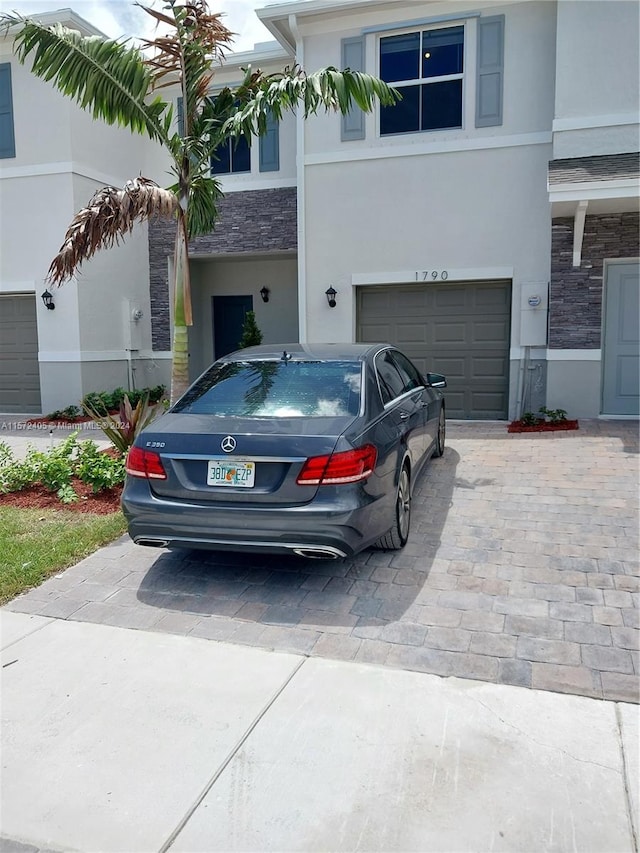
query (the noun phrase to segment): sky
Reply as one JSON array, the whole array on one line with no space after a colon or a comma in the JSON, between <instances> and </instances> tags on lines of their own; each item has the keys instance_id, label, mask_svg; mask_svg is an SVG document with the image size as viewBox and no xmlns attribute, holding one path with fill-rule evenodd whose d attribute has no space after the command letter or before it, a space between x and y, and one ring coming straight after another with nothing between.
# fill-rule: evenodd
<instances>
[{"instance_id":1,"label":"sky","mask_svg":"<svg viewBox=\"0 0 640 853\"><path fill-rule=\"evenodd\" d=\"M16 12L25 16L66 8L70 8L110 37L133 36L149 37L154 35L154 20L130 0L0 0L0 10L4 13ZM274 0L210 0L210 11L224 13L223 22L236 35L230 50L235 52L253 49L254 43L274 40L272 36L255 15L255 9L267 5ZM143 0L144 5L152 5L161 10L163 4L157 0Z\"/></svg>"}]
</instances>

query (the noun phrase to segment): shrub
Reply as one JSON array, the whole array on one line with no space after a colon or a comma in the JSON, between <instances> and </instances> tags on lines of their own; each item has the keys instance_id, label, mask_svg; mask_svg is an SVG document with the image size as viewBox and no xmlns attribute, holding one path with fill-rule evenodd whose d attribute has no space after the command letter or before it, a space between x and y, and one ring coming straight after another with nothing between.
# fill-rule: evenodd
<instances>
[{"instance_id":1,"label":"shrub","mask_svg":"<svg viewBox=\"0 0 640 853\"><path fill-rule=\"evenodd\" d=\"M559 423L567 420L567 412L563 409L559 409L551 410L546 407L541 407L539 410L541 414L549 418L551 423Z\"/></svg>"},{"instance_id":2,"label":"shrub","mask_svg":"<svg viewBox=\"0 0 640 853\"><path fill-rule=\"evenodd\" d=\"M125 478L124 458L121 456L115 457L107 453L100 451L94 442L89 441L81 444L79 448L75 468L76 474L81 481L91 486L94 493L98 493L102 490L112 488L123 483Z\"/></svg>"},{"instance_id":3,"label":"shrub","mask_svg":"<svg viewBox=\"0 0 640 853\"><path fill-rule=\"evenodd\" d=\"M540 418L531 412L524 412L520 419L521 423L528 426L533 426L539 423Z\"/></svg>"},{"instance_id":4,"label":"shrub","mask_svg":"<svg viewBox=\"0 0 640 853\"><path fill-rule=\"evenodd\" d=\"M93 441L77 442L77 433L73 433L63 442L53 449L45 452L30 448L24 461L16 460L7 445L0 444L0 493L14 492L39 483L49 490L56 493L62 503L71 503L80 499L73 488L72 480L74 476L91 486L94 493L122 484L125 478L124 461L122 456L114 457L101 451Z\"/></svg>"},{"instance_id":5,"label":"shrub","mask_svg":"<svg viewBox=\"0 0 640 853\"><path fill-rule=\"evenodd\" d=\"M245 316L242 335L241 339L238 345L240 349L252 346L259 345L262 341L263 336L256 322L254 311L248 311Z\"/></svg>"},{"instance_id":6,"label":"shrub","mask_svg":"<svg viewBox=\"0 0 640 853\"><path fill-rule=\"evenodd\" d=\"M130 404L135 408L139 401L147 397L150 403L158 403L166 392L165 386L159 385L151 388L137 389L125 392L121 387L109 392L91 392L84 396L81 402L82 410L86 412L88 408L100 415L106 415L118 411L124 401L125 395L129 400Z\"/></svg>"}]
</instances>

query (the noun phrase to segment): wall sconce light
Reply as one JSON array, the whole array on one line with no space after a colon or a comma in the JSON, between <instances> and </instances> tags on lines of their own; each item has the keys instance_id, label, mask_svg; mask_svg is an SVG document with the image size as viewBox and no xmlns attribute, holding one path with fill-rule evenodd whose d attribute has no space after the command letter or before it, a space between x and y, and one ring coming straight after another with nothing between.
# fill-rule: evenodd
<instances>
[{"instance_id":1,"label":"wall sconce light","mask_svg":"<svg viewBox=\"0 0 640 853\"><path fill-rule=\"evenodd\" d=\"M53 297L51 293L46 289L41 295L41 297L45 306L48 310L55 310L55 305L53 302Z\"/></svg>"},{"instance_id":2,"label":"wall sconce light","mask_svg":"<svg viewBox=\"0 0 640 853\"><path fill-rule=\"evenodd\" d=\"M268 303L269 301L270 289L265 286L263 286L260 290L260 295L264 303Z\"/></svg>"},{"instance_id":3,"label":"wall sconce light","mask_svg":"<svg viewBox=\"0 0 640 853\"><path fill-rule=\"evenodd\" d=\"M325 292L330 309L336 307L336 300L337 292L331 285Z\"/></svg>"}]
</instances>

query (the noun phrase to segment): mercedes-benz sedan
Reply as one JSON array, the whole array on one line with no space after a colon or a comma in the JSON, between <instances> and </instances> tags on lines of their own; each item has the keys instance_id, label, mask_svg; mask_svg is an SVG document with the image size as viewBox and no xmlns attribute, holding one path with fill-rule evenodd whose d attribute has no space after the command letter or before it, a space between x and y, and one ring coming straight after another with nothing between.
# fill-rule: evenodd
<instances>
[{"instance_id":1,"label":"mercedes-benz sedan","mask_svg":"<svg viewBox=\"0 0 640 853\"><path fill-rule=\"evenodd\" d=\"M372 545L388 549L402 549L409 536L412 492L426 460L444 453L445 427L444 377L433 373L424 377L404 354L388 344L293 344L253 347L229 354L212 365L170 410L141 433L128 453L122 504L131 538L139 545L298 554L313 558L344 558Z\"/></svg>"}]
</instances>

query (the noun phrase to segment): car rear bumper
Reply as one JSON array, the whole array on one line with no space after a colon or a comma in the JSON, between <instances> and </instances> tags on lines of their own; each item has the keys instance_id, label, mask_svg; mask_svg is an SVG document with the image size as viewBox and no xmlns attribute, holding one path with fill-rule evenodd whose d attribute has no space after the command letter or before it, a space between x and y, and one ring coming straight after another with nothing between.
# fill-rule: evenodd
<instances>
[{"instance_id":1,"label":"car rear bumper","mask_svg":"<svg viewBox=\"0 0 640 853\"><path fill-rule=\"evenodd\" d=\"M144 482L130 484L123 494L122 508L128 523L129 535L136 544L154 547L212 549L264 553L296 554L317 559L332 559L348 557L369 546L384 533L384 516L383 501L373 499L361 490L352 490L351 495L344 495L339 510L317 505L315 501L303 506L283 508L219 508L161 500L153 496Z\"/></svg>"}]
</instances>

